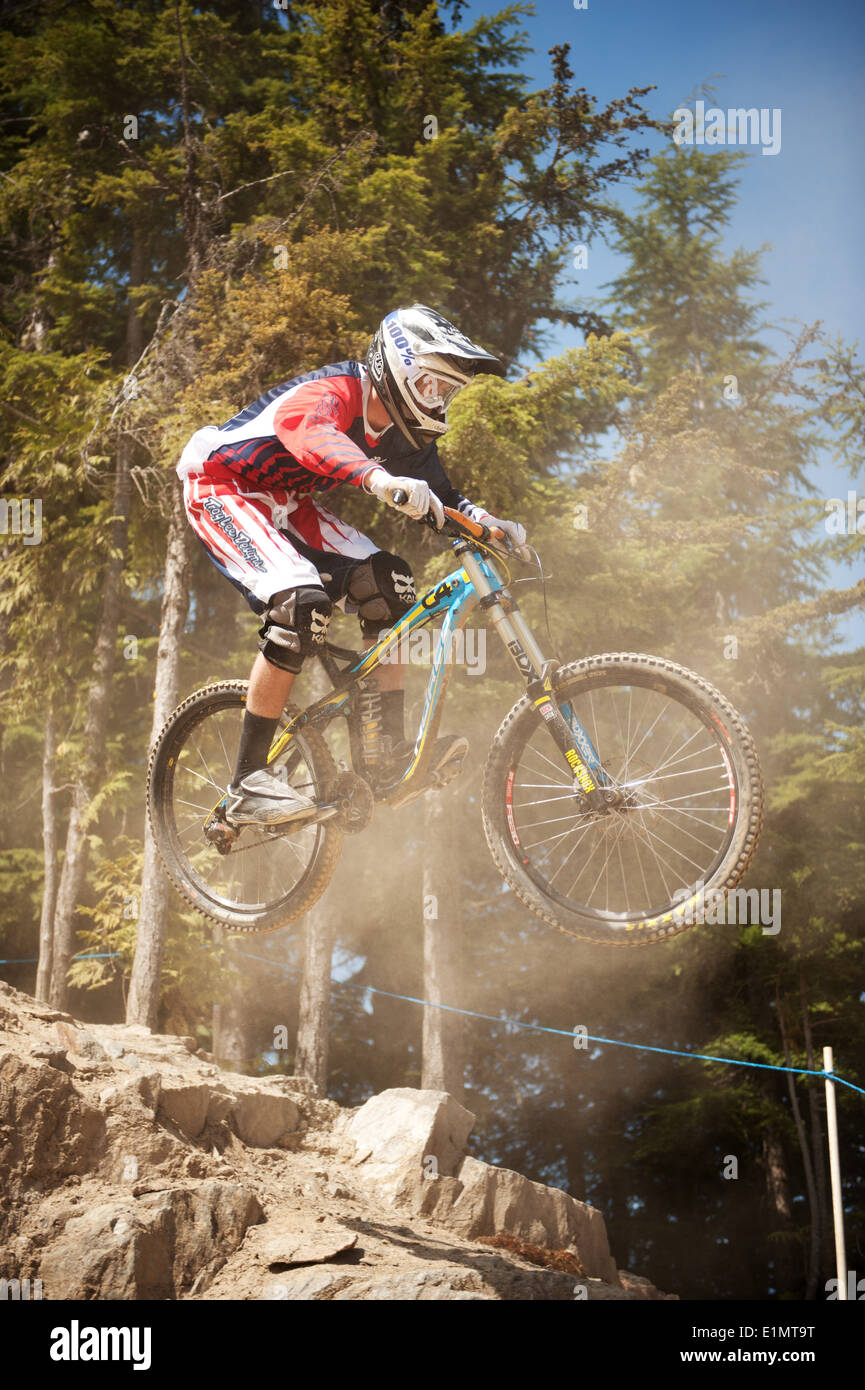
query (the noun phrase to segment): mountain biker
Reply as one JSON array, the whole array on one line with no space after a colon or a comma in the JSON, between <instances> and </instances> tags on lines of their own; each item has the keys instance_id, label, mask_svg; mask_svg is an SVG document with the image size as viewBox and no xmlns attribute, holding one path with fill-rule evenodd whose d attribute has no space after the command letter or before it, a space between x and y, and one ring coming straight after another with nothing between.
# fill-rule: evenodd
<instances>
[{"instance_id":1,"label":"mountain biker","mask_svg":"<svg viewBox=\"0 0 865 1390\"><path fill-rule=\"evenodd\" d=\"M305 658L324 644L334 606L358 615L365 645L374 644L381 629L391 626L417 602L411 569L403 558L383 550L311 497L348 482L416 520L431 512L437 528L444 523L443 503L474 520L500 527L518 547L525 543L525 530L519 523L500 520L455 490L438 457L436 440L447 431L447 410L456 393L478 373L504 374L503 365L436 311L416 303L390 312L376 329L364 364L351 360L326 366L276 385L220 427L204 426L186 445L178 465L188 519L214 564L263 619L258 655L252 668L235 772L225 805L226 816L236 824L279 824L311 808L311 800L267 771L267 755L291 688ZM381 699L382 732L390 747L385 780L395 782L408 764L413 748L404 741L404 666L395 662L374 672ZM454 736L436 740L431 772L465 756L468 741ZM393 499L400 490L408 496L401 505Z\"/></svg>"}]
</instances>

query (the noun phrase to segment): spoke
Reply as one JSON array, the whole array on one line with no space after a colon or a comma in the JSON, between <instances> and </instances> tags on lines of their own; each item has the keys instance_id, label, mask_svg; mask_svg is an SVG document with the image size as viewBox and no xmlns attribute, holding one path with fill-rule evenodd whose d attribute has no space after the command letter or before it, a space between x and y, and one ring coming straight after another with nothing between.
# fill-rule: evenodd
<instances>
[{"instance_id":1,"label":"spoke","mask_svg":"<svg viewBox=\"0 0 865 1390\"><path fill-rule=\"evenodd\" d=\"M556 787L561 787L564 794L573 795L573 789L564 783L548 782L534 783L514 782L513 786L516 788L541 789L552 789Z\"/></svg>"},{"instance_id":2,"label":"spoke","mask_svg":"<svg viewBox=\"0 0 865 1390\"><path fill-rule=\"evenodd\" d=\"M222 735L221 721L217 720L217 733L220 741L228 770L229 781L230 783L234 767L229 758Z\"/></svg>"},{"instance_id":3,"label":"spoke","mask_svg":"<svg viewBox=\"0 0 865 1390\"><path fill-rule=\"evenodd\" d=\"M554 762L537 748L530 744L526 746L526 752L531 752L542 759L560 775L564 775L564 770L559 765ZM565 783L557 783L554 785L568 785Z\"/></svg>"},{"instance_id":4,"label":"spoke","mask_svg":"<svg viewBox=\"0 0 865 1390\"><path fill-rule=\"evenodd\" d=\"M191 766L185 765L177 771L194 776L207 785L211 785L223 795L226 789L218 785L211 776L206 777ZM207 767L206 761L204 766ZM202 761L205 761L202 756Z\"/></svg>"},{"instance_id":5,"label":"spoke","mask_svg":"<svg viewBox=\"0 0 865 1390\"><path fill-rule=\"evenodd\" d=\"M535 841L523 845L524 849L536 848L541 845L547 844L560 839L567 835L572 833L580 827L574 826L569 829L544 838L539 841Z\"/></svg>"},{"instance_id":6,"label":"spoke","mask_svg":"<svg viewBox=\"0 0 865 1390\"><path fill-rule=\"evenodd\" d=\"M514 801L514 810L518 809L522 810L534 806L548 804L559 801L573 801L574 797L573 791L569 791L555 797L543 798L518 803Z\"/></svg>"},{"instance_id":7,"label":"spoke","mask_svg":"<svg viewBox=\"0 0 865 1390\"><path fill-rule=\"evenodd\" d=\"M606 858L602 864L595 881L592 886L589 893L587 902L591 903L596 888L604 872L609 861L610 855L608 853ZM621 838L622 830L621 824L618 829L616 840L614 844ZM567 895L570 896L571 889Z\"/></svg>"},{"instance_id":8,"label":"spoke","mask_svg":"<svg viewBox=\"0 0 865 1390\"><path fill-rule=\"evenodd\" d=\"M711 751L718 746L712 743L701 748L693 750L678 757L673 755L682 751L693 738L697 736L698 730L678 748L674 750L670 757L656 766L652 775L655 776L665 769L676 765L681 762Z\"/></svg>"},{"instance_id":9,"label":"spoke","mask_svg":"<svg viewBox=\"0 0 865 1390\"><path fill-rule=\"evenodd\" d=\"M622 884L625 900L625 911L630 912L630 900L628 890L627 877L621 852L621 844L619 839L616 843L616 847L619 861ZM609 909L607 903L607 911Z\"/></svg>"},{"instance_id":10,"label":"spoke","mask_svg":"<svg viewBox=\"0 0 865 1390\"><path fill-rule=\"evenodd\" d=\"M554 883L557 876L567 864L570 860L575 851L580 847L581 839L576 841L559 867L548 881L550 887ZM584 835L590 826L584 826L582 834Z\"/></svg>"},{"instance_id":11,"label":"spoke","mask_svg":"<svg viewBox=\"0 0 865 1390\"><path fill-rule=\"evenodd\" d=\"M672 894L663 871L664 867L668 867L672 874L675 874L673 867L665 862L646 836L645 827L643 827L644 833L644 841L645 846L654 857L656 862L657 869L664 884L664 888L668 900L672 902Z\"/></svg>"},{"instance_id":12,"label":"spoke","mask_svg":"<svg viewBox=\"0 0 865 1390\"><path fill-rule=\"evenodd\" d=\"M700 873L704 873L704 868L699 862L694 860L682 850L670 844L656 831L645 825L646 832L654 838L659 840L667 849L671 850L696 868Z\"/></svg>"},{"instance_id":13,"label":"spoke","mask_svg":"<svg viewBox=\"0 0 865 1390\"><path fill-rule=\"evenodd\" d=\"M645 875L645 873L639 851L640 841L639 835L633 839L633 850L639 867L645 893L646 911L650 910L652 903L652 898Z\"/></svg>"},{"instance_id":14,"label":"spoke","mask_svg":"<svg viewBox=\"0 0 865 1390\"><path fill-rule=\"evenodd\" d=\"M213 808L206 805L192 802L186 800L178 797L177 799L177 804L189 806L196 810L203 811L206 815Z\"/></svg>"},{"instance_id":15,"label":"spoke","mask_svg":"<svg viewBox=\"0 0 865 1390\"><path fill-rule=\"evenodd\" d=\"M224 788L219 788L219 786L213 778L208 764L198 744L196 742L195 747L200 759L204 766L207 774L207 778L213 786L220 790L224 790ZM195 770L191 768L187 770L193 771Z\"/></svg>"},{"instance_id":16,"label":"spoke","mask_svg":"<svg viewBox=\"0 0 865 1390\"><path fill-rule=\"evenodd\" d=\"M668 704L664 703L652 723L643 735L639 742L633 749L628 752L626 762L620 775L624 776L636 753L660 720L668 710Z\"/></svg>"},{"instance_id":17,"label":"spoke","mask_svg":"<svg viewBox=\"0 0 865 1390\"><path fill-rule=\"evenodd\" d=\"M701 839L686 827L673 825L672 828L674 833L686 835L695 840L698 844L702 844L706 848L715 855L718 851L719 845L714 846ZM653 807L653 813L659 816L659 814ZM665 817L661 815L660 818L663 821ZM723 833L720 840L723 841Z\"/></svg>"},{"instance_id":18,"label":"spoke","mask_svg":"<svg viewBox=\"0 0 865 1390\"><path fill-rule=\"evenodd\" d=\"M723 832L724 828L715 821L706 820L699 816L694 815L688 810L684 808L674 807L666 807L665 803L658 803L659 806L665 808L672 814L678 814L694 821L711 829L716 829ZM699 808L705 810L715 810L726 815L728 811L728 807L717 807L715 808ZM639 809L654 810L655 806L650 805Z\"/></svg>"},{"instance_id":19,"label":"spoke","mask_svg":"<svg viewBox=\"0 0 865 1390\"><path fill-rule=\"evenodd\" d=\"M572 813L566 816L549 817L538 821L534 821L526 829L531 832L547 824L560 823L566 820L573 820L578 813ZM581 819L585 820L586 816L580 816Z\"/></svg>"},{"instance_id":20,"label":"spoke","mask_svg":"<svg viewBox=\"0 0 865 1390\"><path fill-rule=\"evenodd\" d=\"M704 772L718 772L718 763L710 766L673 773L665 773L657 777L654 773L633 782L628 782L621 784L627 786L640 786L657 781L668 780L685 776L695 776ZM709 790L725 790L729 784L724 784ZM705 795L709 792L698 793L693 795Z\"/></svg>"}]
</instances>

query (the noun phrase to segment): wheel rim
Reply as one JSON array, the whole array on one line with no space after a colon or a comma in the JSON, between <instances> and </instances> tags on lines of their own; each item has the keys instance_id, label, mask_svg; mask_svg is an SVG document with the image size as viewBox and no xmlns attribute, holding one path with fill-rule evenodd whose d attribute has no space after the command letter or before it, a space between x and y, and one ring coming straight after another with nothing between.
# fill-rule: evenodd
<instances>
[{"instance_id":1,"label":"wheel rim","mask_svg":"<svg viewBox=\"0 0 865 1390\"><path fill-rule=\"evenodd\" d=\"M243 827L231 851L223 856L204 838L203 823L225 793L235 769L245 704L229 700L220 706L212 706L201 718L181 731L171 753L165 785L165 824L180 874L218 911L257 917L280 906L294 893L311 870L322 845L324 831L322 825L300 826L289 834L272 835L255 826ZM322 796L306 740L299 734L270 770L284 769L293 787L316 800ZM283 717L277 735L287 722Z\"/></svg>"},{"instance_id":2,"label":"wheel rim","mask_svg":"<svg viewBox=\"0 0 865 1390\"><path fill-rule=\"evenodd\" d=\"M571 776L540 723L514 752L507 777L505 797L508 832L523 869L544 894L566 909L611 925L652 920L670 912L712 881L728 852L735 825L739 791L723 728L705 710L677 695L629 679L619 684L586 681L558 692L587 732L607 771L632 804L601 816L580 812L574 797Z\"/></svg>"}]
</instances>

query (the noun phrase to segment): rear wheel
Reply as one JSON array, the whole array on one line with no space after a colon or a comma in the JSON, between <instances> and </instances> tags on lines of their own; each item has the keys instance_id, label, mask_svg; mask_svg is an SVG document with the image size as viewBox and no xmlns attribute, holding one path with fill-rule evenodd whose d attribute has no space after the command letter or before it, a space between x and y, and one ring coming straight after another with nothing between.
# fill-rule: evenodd
<instances>
[{"instance_id":1,"label":"rear wheel","mask_svg":"<svg viewBox=\"0 0 865 1390\"><path fill-rule=\"evenodd\" d=\"M499 728L486 766L484 786L484 827L494 861L515 892L534 913L571 936L613 946L639 946L667 939L696 924L707 893L736 887L754 855L762 824L763 788L754 742L739 714L713 687L691 671L663 659L633 654L609 654L562 666L556 679L556 698L566 717L578 720L619 794L619 805L590 813L576 795L569 770L526 697L517 703Z\"/></svg>"},{"instance_id":2,"label":"rear wheel","mask_svg":"<svg viewBox=\"0 0 865 1390\"><path fill-rule=\"evenodd\" d=\"M204 915L233 932L262 933L281 929L303 915L321 895L334 872L341 848L342 830L332 822L280 826L274 831L246 825L236 833L213 816L234 774L248 683L234 680L201 689L177 708L163 728L151 754L147 792L148 812L156 846L168 874L180 893ZM336 783L336 768L322 736L306 728L295 735L270 770L316 801L322 801ZM295 711L286 706L276 737Z\"/></svg>"}]
</instances>

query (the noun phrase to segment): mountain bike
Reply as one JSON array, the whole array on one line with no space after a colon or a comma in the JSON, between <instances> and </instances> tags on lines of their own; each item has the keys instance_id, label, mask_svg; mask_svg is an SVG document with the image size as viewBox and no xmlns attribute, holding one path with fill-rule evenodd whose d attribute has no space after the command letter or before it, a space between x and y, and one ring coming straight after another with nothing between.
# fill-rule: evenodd
<instances>
[{"instance_id":1,"label":"mountain bike","mask_svg":"<svg viewBox=\"0 0 865 1390\"><path fill-rule=\"evenodd\" d=\"M244 681L223 681L197 691L173 712L152 749L148 773L148 812L157 848L172 882L193 906L234 934L278 931L305 914L325 889L336 867L344 835L364 831L378 802L395 808L430 790L429 769L448 679L448 654L455 633L476 610L497 632L525 689L494 735L483 776L482 821L493 863L524 905L545 922L576 938L613 946L639 946L667 940L692 926L700 895L738 885L755 853L763 819L763 787L755 746L743 719L723 696L696 673L661 657L614 652L565 663L543 653L515 599L510 569L515 552L504 535L447 509L442 536L451 545L457 566L363 653L326 643L320 657L331 688L303 710L287 704L270 749L268 767L314 801L303 817L275 827L233 826L225 812L225 796L235 765L247 687ZM413 631L441 619L412 759L397 781L383 780L375 671ZM348 758L338 767L325 735L336 731L335 721L346 721ZM442 782L460 770L446 764Z\"/></svg>"}]
</instances>

